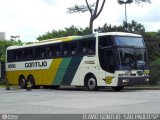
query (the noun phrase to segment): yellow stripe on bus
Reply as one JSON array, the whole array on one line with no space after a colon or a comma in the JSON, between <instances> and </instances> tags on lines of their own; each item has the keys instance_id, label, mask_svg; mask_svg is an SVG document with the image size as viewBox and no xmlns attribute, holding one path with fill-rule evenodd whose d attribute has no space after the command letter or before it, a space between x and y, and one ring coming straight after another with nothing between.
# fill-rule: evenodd
<instances>
[{"instance_id":1,"label":"yellow stripe on bus","mask_svg":"<svg viewBox=\"0 0 160 120\"><path fill-rule=\"evenodd\" d=\"M38 85L51 85L53 83L53 79L54 80L60 65L62 61L62 58L56 58L58 59L53 59L49 69L41 70L25 70L11 71L7 71L7 76L10 84L16 84L14 85L18 84L18 80L20 75L24 75L24 76L27 80L28 75L31 75L29 74L33 75L33 76L35 80L35 84Z\"/></svg>"},{"instance_id":2,"label":"yellow stripe on bus","mask_svg":"<svg viewBox=\"0 0 160 120\"><path fill-rule=\"evenodd\" d=\"M62 61L62 58L58 58L53 60L49 69L46 73L47 76L45 77L49 76L48 77L46 80L45 82L44 80L44 84L51 85L53 82L55 78L60 65Z\"/></svg>"}]
</instances>

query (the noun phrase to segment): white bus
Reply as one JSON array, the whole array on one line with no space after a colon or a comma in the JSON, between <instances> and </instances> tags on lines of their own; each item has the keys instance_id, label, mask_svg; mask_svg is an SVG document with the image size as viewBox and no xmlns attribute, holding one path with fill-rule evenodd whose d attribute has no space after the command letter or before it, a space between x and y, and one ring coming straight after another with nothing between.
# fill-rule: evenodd
<instances>
[{"instance_id":1,"label":"white bus","mask_svg":"<svg viewBox=\"0 0 160 120\"><path fill-rule=\"evenodd\" d=\"M90 90L96 90L102 86L109 86L118 91L119 90L123 89L124 86L137 85L148 83L149 79L149 72L148 67L147 52L145 44L143 39L141 35L133 34L129 33L115 32L109 32L105 33L96 33L91 35L79 36L72 36L54 39L45 40L41 42L29 45L19 46L14 46L8 47L6 52L7 56L6 63L6 76L9 83L14 85L18 85L22 88L26 88L26 81L30 82L33 88L41 86L47 87L58 88L62 85L65 86L86 86Z\"/></svg>"}]
</instances>

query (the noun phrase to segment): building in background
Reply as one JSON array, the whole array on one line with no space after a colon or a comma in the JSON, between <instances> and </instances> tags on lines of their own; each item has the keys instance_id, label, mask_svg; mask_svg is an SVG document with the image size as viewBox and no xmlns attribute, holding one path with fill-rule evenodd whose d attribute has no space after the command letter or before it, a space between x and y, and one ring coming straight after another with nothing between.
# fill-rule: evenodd
<instances>
[{"instance_id":1,"label":"building in background","mask_svg":"<svg viewBox=\"0 0 160 120\"><path fill-rule=\"evenodd\" d=\"M5 40L5 32L0 32L0 40Z\"/></svg>"}]
</instances>

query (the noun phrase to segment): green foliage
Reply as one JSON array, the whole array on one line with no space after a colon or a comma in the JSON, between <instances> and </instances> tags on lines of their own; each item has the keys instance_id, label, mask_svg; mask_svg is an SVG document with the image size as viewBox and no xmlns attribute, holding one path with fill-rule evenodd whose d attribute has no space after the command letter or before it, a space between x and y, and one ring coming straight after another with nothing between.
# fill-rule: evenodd
<instances>
[{"instance_id":1,"label":"green foliage","mask_svg":"<svg viewBox=\"0 0 160 120\"><path fill-rule=\"evenodd\" d=\"M157 33L158 36L160 36L160 28Z\"/></svg>"},{"instance_id":2,"label":"green foliage","mask_svg":"<svg viewBox=\"0 0 160 120\"><path fill-rule=\"evenodd\" d=\"M155 60L150 63L151 68L152 67L155 67L157 68L157 70L153 72L156 73L156 71L160 71L160 67L156 67L157 66L160 66L160 58L156 58Z\"/></svg>"},{"instance_id":3,"label":"green foliage","mask_svg":"<svg viewBox=\"0 0 160 120\"><path fill-rule=\"evenodd\" d=\"M97 31L108 32L114 32L118 31L121 32L125 32L135 33L143 35L145 34L145 27L141 24L133 20L132 19L131 23L127 23L124 21L123 20L123 24L118 26L114 25L113 27L110 23L109 25L105 24L103 25L105 26L99 27L98 27ZM127 31L126 30L126 28L128 28Z\"/></svg>"},{"instance_id":4,"label":"green foliage","mask_svg":"<svg viewBox=\"0 0 160 120\"><path fill-rule=\"evenodd\" d=\"M144 36L144 39L147 47L148 53L149 62L150 64L149 63L150 69L150 83L153 84L157 84L157 80L158 82L160 79L159 80L160 72L160 34L157 32L146 32Z\"/></svg>"},{"instance_id":5,"label":"green foliage","mask_svg":"<svg viewBox=\"0 0 160 120\"><path fill-rule=\"evenodd\" d=\"M56 38L63 37L75 35L82 35L89 34L89 29L88 28L82 29L84 28L80 28L73 26L72 26L68 28L63 29L65 30L61 30L55 31L57 30L52 30L52 32L48 32L43 35L41 35L37 38L40 42L42 40Z\"/></svg>"},{"instance_id":6,"label":"green foliage","mask_svg":"<svg viewBox=\"0 0 160 120\"><path fill-rule=\"evenodd\" d=\"M11 44L7 41L1 40L0 43L0 61L3 62L5 61L5 56L6 48Z\"/></svg>"},{"instance_id":7,"label":"green foliage","mask_svg":"<svg viewBox=\"0 0 160 120\"><path fill-rule=\"evenodd\" d=\"M11 39L10 41L12 46L13 45L19 46L23 45L23 42L20 40L15 40Z\"/></svg>"},{"instance_id":8,"label":"green foliage","mask_svg":"<svg viewBox=\"0 0 160 120\"><path fill-rule=\"evenodd\" d=\"M157 32L147 32L145 33L145 37L149 39L155 39L160 38L160 32L159 31Z\"/></svg>"},{"instance_id":9,"label":"green foliage","mask_svg":"<svg viewBox=\"0 0 160 120\"><path fill-rule=\"evenodd\" d=\"M24 43L23 44L27 45L35 43L33 42L26 42Z\"/></svg>"},{"instance_id":10,"label":"green foliage","mask_svg":"<svg viewBox=\"0 0 160 120\"><path fill-rule=\"evenodd\" d=\"M147 45L149 60L149 62L151 62L157 59L158 58L160 58L160 34L157 32L146 32L144 36L143 35L146 45Z\"/></svg>"},{"instance_id":11,"label":"green foliage","mask_svg":"<svg viewBox=\"0 0 160 120\"><path fill-rule=\"evenodd\" d=\"M86 29L76 27L72 25L71 27L67 28L63 29L65 30L61 30L55 31L57 30L53 30L50 32L48 32L44 34L39 36L37 39L40 41L42 40L56 38L63 37L75 35L85 35L90 34L90 31L88 27L84 28ZM139 23L135 22L137 21L132 20L131 23L127 23L124 21L122 25L116 26L117 25L112 26L111 24L107 25L109 24L105 24L101 27L98 27L98 29L96 29L97 31L108 32L113 32L117 31L124 32L127 30L125 29L127 25L128 29L127 32L136 33L143 35L145 33L145 29L143 25Z\"/></svg>"},{"instance_id":12,"label":"green foliage","mask_svg":"<svg viewBox=\"0 0 160 120\"><path fill-rule=\"evenodd\" d=\"M160 78L160 58L157 57L154 61L151 62L150 67L150 78L151 76L150 83L153 84L158 84L156 83L160 80L159 76Z\"/></svg>"}]
</instances>

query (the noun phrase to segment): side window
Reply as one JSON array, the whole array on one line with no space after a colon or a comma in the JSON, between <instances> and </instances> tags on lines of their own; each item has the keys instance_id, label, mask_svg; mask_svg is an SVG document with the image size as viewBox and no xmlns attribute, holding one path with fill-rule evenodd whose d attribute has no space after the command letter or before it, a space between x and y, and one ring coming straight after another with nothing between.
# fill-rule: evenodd
<instances>
[{"instance_id":1,"label":"side window","mask_svg":"<svg viewBox=\"0 0 160 120\"><path fill-rule=\"evenodd\" d=\"M106 68L105 69L110 72L113 73L114 73L116 68L116 64L114 54L114 50L106 50L106 60L105 58L106 62L106 67L105 65Z\"/></svg>"},{"instance_id":2,"label":"side window","mask_svg":"<svg viewBox=\"0 0 160 120\"><path fill-rule=\"evenodd\" d=\"M39 57L44 58L47 56L47 52L45 47L43 47L45 46L41 47L40 51L41 49L41 56Z\"/></svg>"},{"instance_id":3,"label":"side window","mask_svg":"<svg viewBox=\"0 0 160 120\"><path fill-rule=\"evenodd\" d=\"M21 58L24 60L26 57L25 53L25 49L24 49L20 52L23 52L21 54Z\"/></svg>"},{"instance_id":4,"label":"side window","mask_svg":"<svg viewBox=\"0 0 160 120\"><path fill-rule=\"evenodd\" d=\"M11 62L14 61L14 51L12 50L8 50L7 53L7 62Z\"/></svg>"},{"instance_id":5,"label":"side window","mask_svg":"<svg viewBox=\"0 0 160 120\"><path fill-rule=\"evenodd\" d=\"M66 56L70 54L70 44L68 43L63 43L63 51L62 52L64 56Z\"/></svg>"},{"instance_id":6,"label":"side window","mask_svg":"<svg viewBox=\"0 0 160 120\"><path fill-rule=\"evenodd\" d=\"M55 49L56 55L57 57L62 56L62 45L58 44L56 46L55 44Z\"/></svg>"},{"instance_id":7,"label":"side window","mask_svg":"<svg viewBox=\"0 0 160 120\"><path fill-rule=\"evenodd\" d=\"M95 54L95 40L91 40L87 42L88 54Z\"/></svg>"},{"instance_id":8,"label":"side window","mask_svg":"<svg viewBox=\"0 0 160 120\"><path fill-rule=\"evenodd\" d=\"M50 48L50 46L45 46L45 53L44 58L48 58L52 56L52 52Z\"/></svg>"},{"instance_id":9,"label":"side window","mask_svg":"<svg viewBox=\"0 0 160 120\"><path fill-rule=\"evenodd\" d=\"M37 47L36 47L34 51L35 51L35 59L41 59L46 57L47 55L47 54L46 50L44 46L39 46Z\"/></svg>"},{"instance_id":10,"label":"side window","mask_svg":"<svg viewBox=\"0 0 160 120\"><path fill-rule=\"evenodd\" d=\"M41 47L36 47L35 50L35 54L36 52L35 57L37 59L41 58Z\"/></svg>"},{"instance_id":11,"label":"side window","mask_svg":"<svg viewBox=\"0 0 160 120\"><path fill-rule=\"evenodd\" d=\"M100 36L99 39L99 48L104 48L108 46L112 46L113 44L113 40L112 36Z\"/></svg>"},{"instance_id":12,"label":"side window","mask_svg":"<svg viewBox=\"0 0 160 120\"><path fill-rule=\"evenodd\" d=\"M33 49L31 48L27 49L26 49L24 53L22 50L21 55L21 57L26 56L26 59L33 59L33 55L34 57L33 53ZM25 52L26 52L26 53L25 54ZM23 59L23 58L22 57L22 59Z\"/></svg>"},{"instance_id":13,"label":"side window","mask_svg":"<svg viewBox=\"0 0 160 120\"><path fill-rule=\"evenodd\" d=\"M55 46L54 45L50 45L48 50L48 54L49 58L51 58L55 56L56 55L55 50Z\"/></svg>"},{"instance_id":14,"label":"side window","mask_svg":"<svg viewBox=\"0 0 160 120\"><path fill-rule=\"evenodd\" d=\"M96 44L95 46L95 40L83 40L85 41L80 41L79 44L79 49L80 49L79 53L82 54L86 54L84 55L91 54L95 54L95 48Z\"/></svg>"},{"instance_id":15,"label":"side window","mask_svg":"<svg viewBox=\"0 0 160 120\"><path fill-rule=\"evenodd\" d=\"M74 42L70 44L71 54L73 55L77 55L78 53L78 46L77 42Z\"/></svg>"},{"instance_id":16,"label":"side window","mask_svg":"<svg viewBox=\"0 0 160 120\"><path fill-rule=\"evenodd\" d=\"M80 48L79 53L82 54L87 54L88 50L87 49L87 42L85 41L80 41L79 44L79 50Z\"/></svg>"},{"instance_id":17,"label":"side window","mask_svg":"<svg viewBox=\"0 0 160 120\"><path fill-rule=\"evenodd\" d=\"M20 61L21 59L21 54L22 54L20 50L14 50L14 60L16 61Z\"/></svg>"},{"instance_id":18,"label":"side window","mask_svg":"<svg viewBox=\"0 0 160 120\"><path fill-rule=\"evenodd\" d=\"M32 48L27 48L23 49L19 49L15 50L7 51L7 56L8 60L6 61L10 62L19 61L23 61L27 60L34 59L34 49Z\"/></svg>"}]
</instances>

